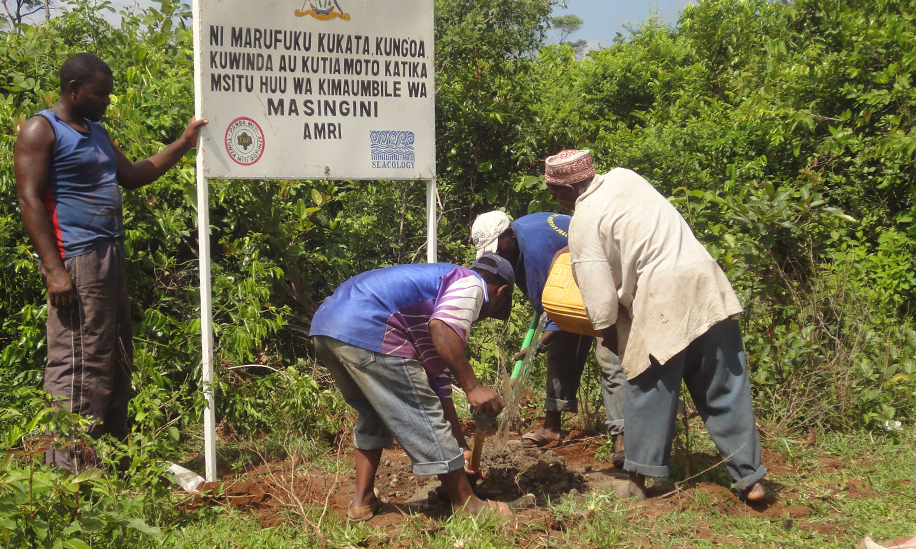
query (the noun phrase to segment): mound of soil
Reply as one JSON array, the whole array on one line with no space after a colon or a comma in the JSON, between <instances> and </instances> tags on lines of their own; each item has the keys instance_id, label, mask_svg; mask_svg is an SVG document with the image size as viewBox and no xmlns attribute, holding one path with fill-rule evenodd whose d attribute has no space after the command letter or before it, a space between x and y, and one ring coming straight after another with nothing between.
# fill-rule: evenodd
<instances>
[{"instance_id":1,"label":"mound of soil","mask_svg":"<svg viewBox=\"0 0 916 549\"><path fill-rule=\"evenodd\" d=\"M578 464L570 465L566 458L549 449L531 448L524 447L518 440L511 440L503 447L498 449L490 445L486 446L481 462L485 477L474 485L474 491L480 498L502 501L511 501L529 493L535 494L538 506L559 502L564 497L575 496L590 489L586 468L591 471L593 466ZM450 513L450 502L436 477L421 477L413 474L410 460L401 450L385 454L391 458L383 459L376 480L376 488L383 501L402 506L409 512L419 512L437 516Z\"/></svg>"},{"instance_id":2,"label":"mound of soil","mask_svg":"<svg viewBox=\"0 0 916 549\"><path fill-rule=\"evenodd\" d=\"M554 502L573 491L577 494L586 490L587 486L584 468L568 464L566 458L558 455L551 449L526 448L516 441L512 441L501 449L492 449L481 462L487 476L476 488L477 495L490 499L513 499L528 493L535 494L539 504L545 504L549 500Z\"/></svg>"},{"instance_id":3,"label":"mound of soil","mask_svg":"<svg viewBox=\"0 0 916 549\"><path fill-rule=\"evenodd\" d=\"M484 454L481 463L486 477L477 483L474 489L479 498L503 501L511 501L529 493L535 494L539 505L557 501L570 494L576 495L586 490L588 485L583 467L570 466L565 458L548 449L526 448L517 441L511 441L501 449L489 448ZM420 506L437 507L448 506L448 500L436 477L415 477L426 481L415 488L410 479L413 475L409 459L384 460L376 485L382 497L396 503L414 503Z\"/></svg>"}]
</instances>

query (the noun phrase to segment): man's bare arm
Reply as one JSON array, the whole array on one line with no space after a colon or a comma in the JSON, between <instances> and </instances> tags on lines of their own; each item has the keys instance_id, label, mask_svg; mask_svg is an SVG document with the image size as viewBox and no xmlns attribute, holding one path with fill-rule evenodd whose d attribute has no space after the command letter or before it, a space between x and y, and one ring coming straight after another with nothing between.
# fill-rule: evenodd
<instances>
[{"instance_id":1,"label":"man's bare arm","mask_svg":"<svg viewBox=\"0 0 916 549\"><path fill-rule=\"evenodd\" d=\"M439 355L446 363L459 385L465 392L469 403L475 407L480 414L494 415L500 412L505 406L505 401L498 393L482 385L474 373L466 355L464 341L454 330L441 320L434 319L429 322L430 333L436 349Z\"/></svg>"},{"instance_id":2,"label":"man's bare arm","mask_svg":"<svg viewBox=\"0 0 916 549\"><path fill-rule=\"evenodd\" d=\"M570 251L569 246L565 246L557 251L554 255L551 261L551 269L559 256L565 253L570 253Z\"/></svg>"},{"instance_id":3,"label":"man's bare arm","mask_svg":"<svg viewBox=\"0 0 916 549\"><path fill-rule=\"evenodd\" d=\"M117 180L119 185L127 189L136 189L151 183L160 177L179 161L189 150L195 146L198 138L200 127L207 124L208 120L198 120L192 117L180 138L155 155L137 162L130 161L112 141L111 144L117 158Z\"/></svg>"},{"instance_id":4,"label":"man's bare arm","mask_svg":"<svg viewBox=\"0 0 916 549\"><path fill-rule=\"evenodd\" d=\"M77 295L71 278L65 269L50 220L44 207L43 200L49 185L49 167L56 139L54 132L48 122L39 115L25 122L22 127L14 149L14 169L16 180L17 196L25 230L37 252L45 272L48 297L51 304L68 314L77 308Z\"/></svg>"}]
</instances>

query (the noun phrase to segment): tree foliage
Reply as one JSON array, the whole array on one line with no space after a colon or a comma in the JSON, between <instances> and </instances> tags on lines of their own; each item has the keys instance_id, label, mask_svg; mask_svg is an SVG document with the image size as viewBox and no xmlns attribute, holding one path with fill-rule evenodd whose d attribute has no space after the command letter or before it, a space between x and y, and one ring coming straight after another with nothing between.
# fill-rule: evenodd
<instances>
[{"instance_id":1,"label":"tree foliage","mask_svg":"<svg viewBox=\"0 0 916 549\"><path fill-rule=\"evenodd\" d=\"M802 0L795 2L705 0L687 8L672 28L651 18L615 44L578 60L569 45L544 46L553 0L436 0L436 120L440 259L465 264L472 256L467 230L476 214L499 207L514 216L557 208L543 189L543 158L567 147L590 148L600 168L629 167L645 176L678 207L734 283L746 307L743 322L759 414L789 429L813 421L834 427L874 424L915 413L913 301L916 296L914 188L916 137L911 113L916 42L913 3L904 1ZM424 190L410 182L213 181L210 196L220 419L250 431L277 425L277 416L314 434L335 414L318 413L333 400L333 391L312 368L307 332L314 308L343 280L363 270L421 260L425 254ZM98 16L105 4L73 3L59 19L0 34L0 158L0 273L0 387L40 387L45 354L43 285L17 215L11 153L18 126L58 97L57 67L71 53L94 50L114 68L115 92L106 122L121 149L132 158L145 158L177 137L194 110L189 7L164 0L154 9L127 14L117 29ZM138 396L131 402L135 431L169 440L198 418L200 353L194 161L190 155L157 183L125 195L129 281L134 319ZM495 364L506 366L530 312L519 302L513 324L486 324L472 338L472 360L486 378L496 379ZM32 401L0 388L0 407L24 408Z\"/></svg>"},{"instance_id":2,"label":"tree foliage","mask_svg":"<svg viewBox=\"0 0 916 549\"><path fill-rule=\"evenodd\" d=\"M581 39L574 42L568 42L567 39L580 30L585 21L574 14L567 14L560 16L555 16L551 17L551 26L558 31L558 44L567 44L573 48L579 54L584 53L587 42Z\"/></svg>"},{"instance_id":3,"label":"tree foliage","mask_svg":"<svg viewBox=\"0 0 916 549\"><path fill-rule=\"evenodd\" d=\"M38 12L43 10L47 11L49 8L49 0L2 0L5 14L6 21L13 26L22 25L25 18ZM0 21L3 21L4 15L0 14Z\"/></svg>"},{"instance_id":4,"label":"tree foliage","mask_svg":"<svg viewBox=\"0 0 916 549\"><path fill-rule=\"evenodd\" d=\"M859 3L800 0L791 4L760 1L706 1L685 9L674 30L650 19L627 39L577 62L560 48L542 50L544 95L539 116L558 121L547 125L550 136L560 136L555 127L571 128L555 148L589 147L603 167L625 166L645 175L679 207L740 290L746 307L744 332L759 397L773 420L785 424L805 424L810 413L825 423L844 426L892 419L896 413L912 414L912 407L902 396L913 392L912 331L912 214L914 190L914 127L909 108L915 95L908 79L916 54L912 48L914 4L906 2ZM557 66L562 67L564 83L552 84Z\"/></svg>"},{"instance_id":5,"label":"tree foliage","mask_svg":"<svg viewBox=\"0 0 916 549\"><path fill-rule=\"evenodd\" d=\"M574 14L566 14L561 16L555 16L551 17L551 26L557 30L559 34L558 42L562 43L573 34L580 30L584 22L583 20Z\"/></svg>"}]
</instances>

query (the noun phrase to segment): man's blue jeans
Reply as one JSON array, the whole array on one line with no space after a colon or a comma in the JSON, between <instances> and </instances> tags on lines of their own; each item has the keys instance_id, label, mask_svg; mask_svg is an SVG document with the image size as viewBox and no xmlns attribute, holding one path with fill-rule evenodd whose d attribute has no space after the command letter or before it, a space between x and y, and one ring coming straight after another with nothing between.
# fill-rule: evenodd
<instances>
[{"instance_id":1,"label":"man's blue jeans","mask_svg":"<svg viewBox=\"0 0 916 549\"><path fill-rule=\"evenodd\" d=\"M354 431L354 445L357 449L368 450L391 448L395 437L413 462L413 473L420 475L439 475L463 468L465 463L463 450L459 446L444 415L440 400L430 387L428 377L420 362L414 359L386 355L368 350L325 336L315 336L313 340L319 358L332 375L346 402L360 413Z\"/></svg>"},{"instance_id":2,"label":"man's blue jeans","mask_svg":"<svg viewBox=\"0 0 916 549\"><path fill-rule=\"evenodd\" d=\"M548 346L545 407L546 411L578 413L577 393L579 389L585 363L594 344L596 357L601 369L601 390L605 409L608 434L612 436L623 434L624 430L625 387L626 379L617 356L602 345L602 339L560 331Z\"/></svg>"},{"instance_id":3,"label":"man's blue jeans","mask_svg":"<svg viewBox=\"0 0 916 549\"><path fill-rule=\"evenodd\" d=\"M629 381L626 390L626 456L624 470L654 477L667 477L675 429L675 423L682 379L685 384L710 435L735 482L734 488L744 491L768 473L761 463L761 448L752 405L746 359L739 325L735 319L727 319L716 324L663 365L657 363L653 357L650 368Z\"/></svg>"}]
</instances>

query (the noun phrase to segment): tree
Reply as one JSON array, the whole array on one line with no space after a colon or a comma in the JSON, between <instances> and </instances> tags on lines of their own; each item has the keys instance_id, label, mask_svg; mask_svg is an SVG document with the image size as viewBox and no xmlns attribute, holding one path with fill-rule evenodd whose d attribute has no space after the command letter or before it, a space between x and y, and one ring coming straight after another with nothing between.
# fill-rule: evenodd
<instances>
[{"instance_id":1,"label":"tree","mask_svg":"<svg viewBox=\"0 0 916 549\"><path fill-rule=\"evenodd\" d=\"M551 26L559 31L559 42L564 43L568 37L580 30L585 21L573 14L567 14L562 16L556 16L551 18Z\"/></svg>"},{"instance_id":2,"label":"tree","mask_svg":"<svg viewBox=\"0 0 916 549\"><path fill-rule=\"evenodd\" d=\"M575 51L576 49L577 54L582 54L586 49L588 45L587 41L583 39L580 39L573 42L567 42ZM600 42L599 44L599 50L600 48Z\"/></svg>"},{"instance_id":3,"label":"tree","mask_svg":"<svg viewBox=\"0 0 916 549\"><path fill-rule=\"evenodd\" d=\"M567 15L551 17L551 26L559 31L559 43L569 45L576 51L577 55L583 54L587 47L587 41L583 39L572 41L565 40L582 28L584 21L574 14L567 14Z\"/></svg>"},{"instance_id":4,"label":"tree","mask_svg":"<svg viewBox=\"0 0 916 549\"><path fill-rule=\"evenodd\" d=\"M44 9L46 14L46 19L49 19L49 7L50 0L2 0L8 19L12 25L17 25L22 24L22 19Z\"/></svg>"},{"instance_id":5,"label":"tree","mask_svg":"<svg viewBox=\"0 0 916 549\"><path fill-rule=\"evenodd\" d=\"M536 125L531 113L535 93L528 75L550 27L550 14L557 1L551 0L436 0L435 5L436 21L436 80L437 176L441 192L447 194L453 184L464 200L460 222L469 225L476 213L472 208L477 204L504 204L511 194L505 182L515 180L520 166L533 169L540 146L516 142L521 130Z\"/></svg>"}]
</instances>

